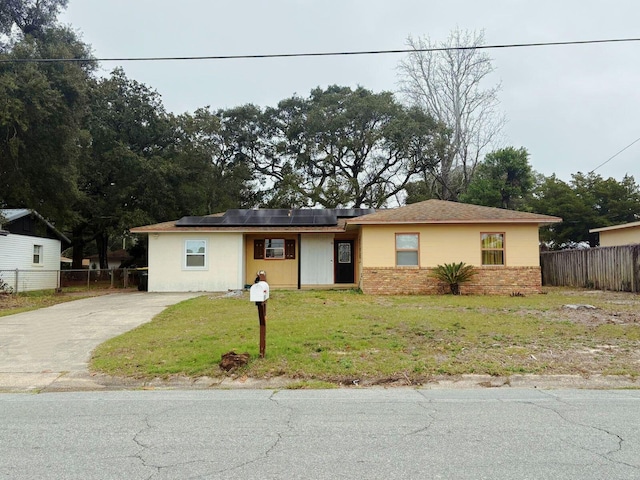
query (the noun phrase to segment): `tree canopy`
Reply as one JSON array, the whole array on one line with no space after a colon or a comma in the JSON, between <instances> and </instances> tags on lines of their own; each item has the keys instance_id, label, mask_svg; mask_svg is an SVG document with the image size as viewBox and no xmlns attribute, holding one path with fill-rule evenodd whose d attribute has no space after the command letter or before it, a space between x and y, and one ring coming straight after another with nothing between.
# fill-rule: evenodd
<instances>
[{"instance_id":1,"label":"tree canopy","mask_svg":"<svg viewBox=\"0 0 640 480\"><path fill-rule=\"evenodd\" d=\"M277 194L271 197L271 204L286 206L360 207L381 207L402 194L407 183L435 163L435 143L442 129L434 119L419 109L403 107L390 92L374 93L361 87L354 90L348 87L331 86L326 89L314 89L308 98L293 97L280 102L277 108L267 109L264 116L270 144L256 160L256 168L278 187Z\"/></svg>"},{"instance_id":2,"label":"tree canopy","mask_svg":"<svg viewBox=\"0 0 640 480\"><path fill-rule=\"evenodd\" d=\"M571 182L565 182L554 176L542 178L529 205L535 212L563 217L563 222L543 229L542 238L554 249L570 248L582 242L593 246L597 245L596 237L589 234L589 229L626 223L640 220L640 189L632 176L625 176L620 182L612 178L604 179L595 173L585 174L579 172L573 175Z\"/></svg>"},{"instance_id":3,"label":"tree canopy","mask_svg":"<svg viewBox=\"0 0 640 480\"><path fill-rule=\"evenodd\" d=\"M534 174L525 148L506 147L486 154L503 121L497 109L498 86L484 88L484 81L492 69L491 60L477 49L449 50L441 55L421 51L432 44L426 38L408 40L415 50L401 65L402 89L409 104L401 102L394 93L335 85L313 88L307 96L294 95L266 108L249 104L223 109L204 107L177 115L166 112L160 95L153 88L128 77L119 67L106 76L99 76L88 46L71 29L58 25L57 16L67 5L67 0L0 0L0 59L0 89L0 207L35 209L72 238L76 268L89 247L100 254L100 266L106 266L107 247L134 226L175 219L185 215L203 215L233 208L274 207L380 207L438 198L533 211L564 217L564 222L545 231L543 238L557 249L589 240L587 229L638 220L640 209L640 191L632 176L619 181L577 172L570 182ZM482 35L454 31L445 45L470 47L482 45ZM83 62L23 62L16 59L79 58Z\"/></svg>"},{"instance_id":4,"label":"tree canopy","mask_svg":"<svg viewBox=\"0 0 640 480\"><path fill-rule=\"evenodd\" d=\"M488 153L484 160L479 164L466 192L461 197L461 201L476 204L508 209L526 209L529 198L532 193L535 182L535 175L528 161L529 154L525 148L516 149L512 146Z\"/></svg>"}]
</instances>

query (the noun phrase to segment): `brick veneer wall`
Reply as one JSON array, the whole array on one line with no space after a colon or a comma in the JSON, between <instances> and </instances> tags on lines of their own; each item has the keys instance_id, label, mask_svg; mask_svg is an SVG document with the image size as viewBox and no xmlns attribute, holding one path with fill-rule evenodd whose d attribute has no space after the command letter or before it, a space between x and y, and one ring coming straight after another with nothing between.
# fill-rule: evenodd
<instances>
[{"instance_id":1,"label":"brick veneer wall","mask_svg":"<svg viewBox=\"0 0 640 480\"><path fill-rule=\"evenodd\" d=\"M363 268L360 285L363 292L367 294L386 295L419 294L437 294L448 293L449 287L431 276L432 268ZM471 282L460 284L460 294L507 295L518 293L524 294L541 293L541 271L540 267L482 267L477 269L478 273Z\"/></svg>"}]
</instances>

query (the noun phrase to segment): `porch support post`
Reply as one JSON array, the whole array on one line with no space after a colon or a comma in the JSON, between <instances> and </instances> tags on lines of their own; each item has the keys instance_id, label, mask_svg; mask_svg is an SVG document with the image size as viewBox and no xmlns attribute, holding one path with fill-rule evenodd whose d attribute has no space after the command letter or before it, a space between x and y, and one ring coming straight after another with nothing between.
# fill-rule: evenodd
<instances>
[{"instance_id":1,"label":"porch support post","mask_svg":"<svg viewBox=\"0 0 640 480\"><path fill-rule=\"evenodd\" d=\"M297 257L298 261L297 270L297 287L299 291L301 288L301 234L298 234L298 253Z\"/></svg>"}]
</instances>

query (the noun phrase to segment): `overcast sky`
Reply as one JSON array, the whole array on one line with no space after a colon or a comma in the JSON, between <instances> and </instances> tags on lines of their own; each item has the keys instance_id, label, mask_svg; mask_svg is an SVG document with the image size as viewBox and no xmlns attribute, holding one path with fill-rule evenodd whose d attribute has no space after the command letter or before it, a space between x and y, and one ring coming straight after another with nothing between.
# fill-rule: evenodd
<instances>
[{"instance_id":1,"label":"overcast sky","mask_svg":"<svg viewBox=\"0 0 640 480\"><path fill-rule=\"evenodd\" d=\"M640 2L634 0L393 0L71 0L60 20L73 26L93 48L96 58L235 55L403 49L408 36L429 36L432 41L444 41L453 29L484 30L487 45L621 38L640 38ZM527 147L531 164L536 171L569 180L573 172L589 172L640 137L640 42L610 44L500 49L488 51L496 71L489 83L501 83L500 102L507 119L502 146ZM102 62L104 75L120 64L128 76L158 91L168 112L181 113L209 105L215 110L250 103L269 107L294 94L307 96L312 88L335 84L354 87L359 85L374 91L397 90L397 64L403 57L399 54L312 58L138 62ZM628 173L640 183L640 140L595 172L619 180Z\"/></svg>"}]
</instances>

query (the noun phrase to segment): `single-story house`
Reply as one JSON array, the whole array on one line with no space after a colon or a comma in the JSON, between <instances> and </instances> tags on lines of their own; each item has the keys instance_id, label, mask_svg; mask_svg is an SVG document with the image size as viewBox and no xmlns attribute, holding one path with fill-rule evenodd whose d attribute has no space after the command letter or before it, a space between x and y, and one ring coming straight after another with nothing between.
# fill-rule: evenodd
<instances>
[{"instance_id":1,"label":"single-story house","mask_svg":"<svg viewBox=\"0 0 640 480\"><path fill-rule=\"evenodd\" d=\"M222 291L242 288L254 282L257 270L265 270L270 288L359 288L366 293L383 294L420 294L441 292L442 285L428 275L438 264L463 262L477 267L479 275L462 289L464 293L501 294L540 292L541 276L539 260L539 226L562 221L557 217L437 200L429 200L396 208L376 211L369 209L276 209L230 210L224 213L198 217L185 217L180 220L133 228L130 232L149 235L148 291Z\"/></svg>"},{"instance_id":2,"label":"single-story house","mask_svg":"<svg viewBox=\"0 0 640 480\"><path fill-rule=\"evenodd\" d=\"M59 284L60 257L63 245L70 245L70 240L37 212L29 209L2 209L0 212L3 219L0 229L3 233L0 237L0 277L6 285L13 289L21 292L25 291L57 288Z\"/></svg>"},{"instance_id":3,"label":"single-story house","mask_svg":"<svg viewBox=\"0 0 640 480\"><path fill-rule=\"evenodd\" d=\"M599 233L599 245L602 247L617 246L633 244L640 244L640 221L618 225L591 229L590 228L589 233Z\"/></svg>"},{"instance_id":4,"label":"single-story house","mask_svg":"<svg viewBox=\"0 0 640 480\"><path fill-rule=\"evenodd\" d=\"M123 262L130 260L133 258L125 249L119 249L119 250L107 252L107 269L118 269ZM83 268L85 265L85 260L90 269L99 269L99 254L95 254L83 259Z\"/></svg>"}]
</instances>

